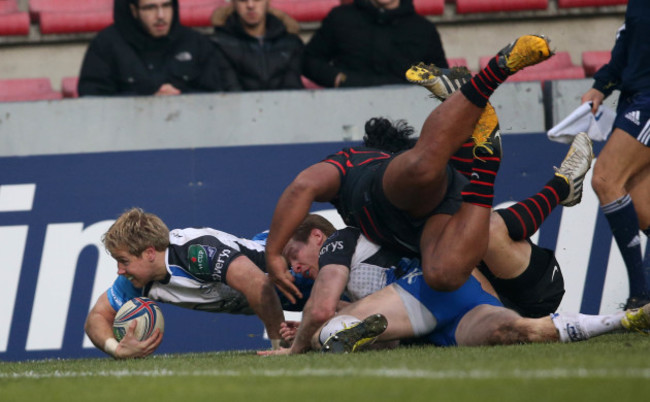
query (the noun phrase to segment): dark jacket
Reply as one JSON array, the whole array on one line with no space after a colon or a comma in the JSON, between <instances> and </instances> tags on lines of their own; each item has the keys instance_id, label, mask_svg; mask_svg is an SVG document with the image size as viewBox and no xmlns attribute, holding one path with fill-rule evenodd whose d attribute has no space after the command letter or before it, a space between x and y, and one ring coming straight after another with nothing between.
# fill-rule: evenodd
<instances>
[{"instance_id":1,"label":"dark jacket","mask_svg":"<svg viewBox=\"0 0 650 402\"><path fill-rule=\"evenodd\" d=\"M224 25L215 27L215 33L211 38L220 53L219 59L225 91L239 91L289 89L303 88L301 81L301 58L304 45L298 36L287 32L284 24L272 14L266 13L266 34L262 40L249 35L244 30L236 13L234 13L229 16Z\"/></svg>"},{"instance_id":2,"label":"dark jacket","mask_svg":"<svg viewBox=\"0 0 650 402\"><path fill-rule=\"evenodd\" d=\"M399 7L393 10L384 10L376 8L369 0L354 0L353 4L339 6L332 9L305 48L303 67L303 75L322 86L332 87L337 73L342 72L348 77L341 86L365 86L408 83L403 75L411 65L420 62L432 63L441 67L448 67L444 51L439 34L434 24L416 13L411 0L401 0Z\"/></svg>"},{"instance_id":3,"label":"dark jacket","mask_svg":"<svg viewBox=\"0 0 650 402\"><path fill-rule=\"evenodd\" d=\"M195 92L210 92L223 90L218 70L217 53L208 39L194 30L180 25L178 17L178 0L173 0L174 16L169 34L162 38L154 38L144 31L139 21L133 18L127 0L115 0L114 5L114 24L99 32L92 41L85 55L80 74L78 88L80 96L99 95L152 95L165 83L169 83L184 93Z\"/></svg>"},{"instance_id":4,"label":"dark jacket","mask_svg":"<svg viewBox=\"0 0 650 402\"><path fill-rule=\"evenodd\" d=\"M612 56L610 62L602 67L594 76L595 81L593 87L599 90L608 96L616 89L620 90L623 98L641 92L650 92L650 0L630 0L627 7L624 27L618 30L616 43L612 51Z\"/></svg>"}]
</instances>

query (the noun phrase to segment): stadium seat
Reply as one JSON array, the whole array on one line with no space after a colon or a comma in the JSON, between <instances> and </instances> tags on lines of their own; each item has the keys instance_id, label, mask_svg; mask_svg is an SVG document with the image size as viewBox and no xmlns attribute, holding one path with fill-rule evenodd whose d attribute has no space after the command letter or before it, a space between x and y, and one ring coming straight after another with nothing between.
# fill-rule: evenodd
<instances>
[{"instance_id":1,"label":"stadium seat","mask_svg":"<svg viewBox=\"0 0 650 402\"><path fill-rule=\"evenodd\" d=\"M605 51L586 51L582 53L582 65L585 71L586 77L592 77L604 64L608 63L611 57L611 51L607 50Z\"/></svg>"},{"instance_id":2,"label":"stadium seat","mask_svg":"<svg viewBox=\"0 0 650 402\"><path fill-rule=\"evenodd\" d=\"M456 0L456 11L458 14L475 13L503 12L529 10L546 10L548 7L548 0Z\"/></svg>"},{"instance_id":3,"label":"stadium seat","mask_svg":"<svg viewBox=\"0 0 650 402\"><path fill-rule=\"evenodd\" d=\"M184 0L180 2L179 7L180 20L183 25L193 27L204 27L211 26L211 16L215 9L226 4L226 0Z\"/></svg>"},{"instance_id":4,"label":"stadium seat","mask_svg":"<svg viewBox=\"0 0 650 402\"><path fill-rule=\"evenodd\" d=\"M574 79L581 79L585 78L585 70L580 66L575 66L542 70L535 70L533 66L520 71L508 78L508 82L527 81L540 81L542 82L551 80Z\"/></svg>"},{"instance_id":5,"label":"stadium seat","mask_svg":"<svg viewBox=\"0 0 650 402\"><path fill-rule=\"evenodd\" d=\"M19 10L16 0L0 0L0 14L5 14L18 12Z\"/></svg>"},{"instance_id":6,"label":"stadium seat","mask_svg":"<svg viewBox=\"0 0 650 402\"><path fill-rule=\"evenodd\" d=\"M569 52L565 51L561 51L554 54L551 58L536 65L526 68L526 70L534 69L539 71L543 70L554 69L560 69L574 66L571 59ZM484 56L479 58L479 62L480 68L485 68L487 65L490 59L495 56Z\"/></svg>"},{"instance_id":7,"label":"stadium seat","mask_svg":"<svg viewBox=\"0 0 650 402\"><path fill-rule=\"evenodd\" d=\"M539 81L543 82L548 80L571 79L576 79L585 78L585 72L582 66L573 65L569 52L563 52L558 52L551 58L543 62L533 66L528 67L520 71L508 78L508 82L523 81ZM479 64L481 68L484 68L493 56L484 56L479 58Z\"/></svg>"},{"instance_id":8,"label":"stadium seat","mask_svg":"<svg viewBox=\"0 0 650 402\"><path fill-rule=\"evenodd\" d=\"M73 77L66 77L62 78L61 85L62 94L64 98L78 98L78 84L79 78L76 76Z\"/></svg>"},{"instance_id":9,"label":"stadium seat","mask_svg":"<svg viewBox=\"0 0 650 402\"><path fill-rule=\"evenodd\" d=\"M44 12L40 13L40 30L42 34L82 33L83 32L97 32L111 25L113 21L113 14L112 10L100 10L98 11L86 11L61 13L57 12Z\"/></svg>"},{"instance_id":10,"label":"stadium seat","mask_svg":"<svg viewBox=\"0 0 650 402\"><path fill-rule=\"evenodd\" d=\"M442 15L444 12L444 8L445 0L413 0L413 4L415 9L418 14L426 16L433 15Z\"/></svg>"},{"instance_id":11,"label":"stadium seat","mask_svg":"<svg viewBox=\"0 0 650 402\"><path fill-rule=\"evenodd\" d=\"M305 76L301 76L301 80L303 85L305 89L321 89L324 87L322 87L310 80L306 77Z\"/></svg>"},{"instance_id":12,"label":"stadium seat","mask_svg":"<svg viewBox=\"0 0 650 402\"><path fill-rule=\"evenodd\" d=\"M448 65L451 67L454 66L462 66L466 67L468 66L467 61L465 58L447 58Z\"/></svg>"},{"instance_id":13,"label":"stadium seat","mask_svg":"<svg viewBox=\"0 0 650 402\"><path fill-rule=\"evenodd\" d=\"M0 36L6 35L7 36L28 35L29 33L30 25L29 16L27 12L11 12L7 13L0 13Z\"/></svg>"},{"instance_id":14,"label":"stadium seat","mask_svg":"<svg viewBox=\"0 0 650 402\"><path fill-rule=\"evenodd\" d=\"M271 0L271 6L284 12L299 22L306 22L321 21L329 12L332 8L341 4L340 0Z\"/></svg>"},{"instance_id":15,"label":"stadium seat","mask_svg":"<svg viewBox=\"0 0 650 402\"><path fill-rule=\"evenodd\" d=\"M8 79L0 80L0 102L23 101L47 100L62 99L62 93L53 90L49 78L32 78L30 79Z\"/></svg>"},{"instance_id":16,"label":"stadium seat","mask_svg":"<svg viewBox=\"0 0 650 402\"><path fill-rule=\"evenodd\" d=\"M30 16L33 22L39 22L42 13L60 13L64 14L82 12L86 12L109 11L112 18L113 6L113 0L36 0L29 0L29 10Z\"/></svg>"},{"instance_id":17,"label":"stadium seat","mask_svg":"<svg viewBox=\"0 0 650 402\"><path fill-rule=\"evenodd\" d=\"M612 6L615 5L624 5L628 3L628 0L556 0L559 8L584 7Z\"/></svg>"}]
</instances>

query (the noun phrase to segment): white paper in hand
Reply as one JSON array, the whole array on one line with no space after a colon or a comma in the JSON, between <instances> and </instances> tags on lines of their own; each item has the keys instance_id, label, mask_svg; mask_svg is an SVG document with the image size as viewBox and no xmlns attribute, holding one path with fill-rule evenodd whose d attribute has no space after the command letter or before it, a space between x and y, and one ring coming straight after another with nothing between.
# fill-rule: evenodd
<instances>
[{"instance_id":1,"label":"white paper in hand","mask_svg":"<svg viewBox=\"0 0 650 402\"><path fill-rule=\"evenodd\" d=\"M547 135L551 140L566 143L571 143L575 135L580 132L586 132L593 141L602 141L606 140L611 131L616 114L611 108L601 105L595 115L591 113L591 101L581 105L562 121L548 131Z\"/></svg>"}]
</instances>

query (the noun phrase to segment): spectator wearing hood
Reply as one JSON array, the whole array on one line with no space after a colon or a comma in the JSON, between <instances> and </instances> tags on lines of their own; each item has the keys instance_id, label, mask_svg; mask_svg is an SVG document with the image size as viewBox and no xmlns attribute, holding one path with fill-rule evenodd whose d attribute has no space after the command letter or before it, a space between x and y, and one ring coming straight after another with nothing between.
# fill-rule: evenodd
<instances>
[{"instance_id":1,"label":"spectator wearing hood","mask_svg":"<svg viewBox=\"0 0 650 402\"><path fill-rule=\"evenodd\" d=\"M177 95L183 93L210 92L221 91L222 87L218 66L218 54L208 39L196 31L180 24L178 0L114 0L114 24L98 33L89 46L84 58L79 79L78 89L80 96L133 95Z\"/></svg>"},{"instance_id":2,"label":"spectator wearing hood","mask_svg":"<svg viewBox=\"0 0 650 402\"><path fill-rule=\"evenodd\" d=\"M411 65L419 62L432 63L439 67L448 67L441 39L435 25L424 17L419 15L415 11L412 0L353 0L352 4L345 4L332 9L306 46L303 61L303 75L322 86L329 87L358 87L406 83L405 72Z\"/></svg>"},{"instance_id":3,"label":"spectator wearing hood","mask_svg":"<svg viewBox=\"0 0 650 402\"><path fill-rule=\"evenodd\" d=\"M287 15L277 10L269 9L269 0L233 0L231 5L218 9L213 13L212 22L215 27L215 33L211 38L220 53L219 59L225 91L254 91L304 88L301 81L301 60L304 44L296 34L299 29L298 23Z\"/></svg>"}]
</instances>

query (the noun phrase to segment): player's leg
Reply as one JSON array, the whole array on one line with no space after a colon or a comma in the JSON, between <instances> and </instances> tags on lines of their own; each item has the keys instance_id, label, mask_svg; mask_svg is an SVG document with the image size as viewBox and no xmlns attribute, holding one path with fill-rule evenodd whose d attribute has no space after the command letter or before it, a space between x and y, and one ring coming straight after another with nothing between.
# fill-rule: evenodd
<instances>
[{"instance_id":1,"label":"player's leg","mask_svg":"<svg viewBox=\"0 0 650 402\"><path fill-rule=\"evenodd\" d=\"M312 337L312 348L319 350L325 346L325 351L338 353L356 351L361 346L368 345L376 340L382 342L413 337L413 328L407 310L394 286L388 286L366 297L348 305L337 312L337 316L352 316L362 321L362 326L358 328L357 323L349 324L337 322L335 327L328 327L328 322ZM339 339L329 337L339 333ZM383 328L383 319L388 323ZM382 318L376 317L378 313Z\"/></svg>"},{"instance_id":2,"label":"player's leg","mask_svg":"<svg viewBox=\"0 0 650 402\"><path fill-rule=\"evenodd\" d=\"M486 69L473 78L429 114L424 123L418 140L414 148L397 156L388 166L383 179L384 192L391 203L415 217L424 216L434 208L443 197L446 180L444 169L449 159L469 137L473 135L477 148L489 143L498 123L494 110L489 106L486 110L487 101L494 90L510 75L527 66L536 64L550 57L551 53L546 39L536 36L523 36L499 52ZM408 70L407 78L418 73Z\"/></svg>"},{"instance_id":3,"label":"player's leg","mask_svg":"<svg viewBox=\"0 0 650 402\"><path fill-rule=\"evenodd\" d=\"M551 180L536 194L507 208L497 210L506 224L508 232L511 238L517 240L525 239L533 235L557 205L574 206L581 201L584 178L590 168L593 157L592 142L586 133L579 133L574 139L565 158Z\"/></svg>"},{"instance_id":4,"label":"player's leg","mask_svg":"<svg viewBox=\"0 0 650 402\"><path fill-rule=\"evenodd\" d=\"M638 200L638 207L630 195L628 187L630 179L646 169L650 162L650 147L638 141L635 137L616 127L599 156L595 164L592 185L598 197L603 211L607 219L626 266L629 282L629 298L626 308L637 307L650 301L650 290L645 282L639 238L640 221L637 209L643 211L650 208L648 200Z\"/></svg>"}]
</instances>

